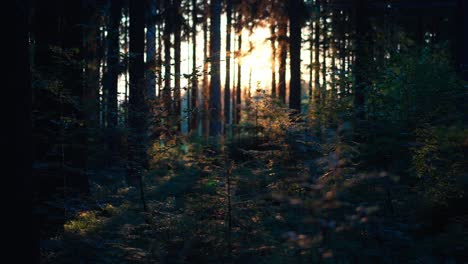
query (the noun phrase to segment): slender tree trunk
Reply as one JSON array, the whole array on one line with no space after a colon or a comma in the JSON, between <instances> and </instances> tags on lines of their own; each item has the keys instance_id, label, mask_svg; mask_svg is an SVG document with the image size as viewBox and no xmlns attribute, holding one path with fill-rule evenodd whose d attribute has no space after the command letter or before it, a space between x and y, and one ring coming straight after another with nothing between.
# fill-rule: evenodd
<instances>
[{"instance_id":1,"label":"slender tree trunk","mask_svg":"<svg viewBox=\"0 0 468 264\"><path fill-rule=\"evenodd\" d=\"M145 83L144 74L145 70L144 59L144 41L145 37L144 28L145 24L144 17L144 1L130 1L129 11L130 13L130 29L129 33L130 41L130 62L129 66L130 84L129 113L129 126L130 130L129 143L129 160L128 171L131 184L140 186L140 197L144 211L147 211L143 188L143 171L146 166L145 136L146 132L146 105L144 97L145 91Z\"/></svg>"},{"instance_id":2,"label":"slender tree trunk","mask_svg":"<svg viewBox=\"0 0 468 264\"><path fill-rule=\"evenodd\" d=\"M458 0L457 24L461 26L461 30L457 32L457 58L458 66L462 75L463 79L468 82L468 49L467 51L468 43L468 2L464 0Z\"/></svg>"},{"instance_id":3,"label":"slender tree trunk","mask_svg":"<svg viewBox=\"0 0 468 264\"><path fill-rule=\"evenodd\" d=\"M147 11L146 32L146 87L146 98L150 100L156 99L156 27L157 5L157 0L147 0Z\"/></svg>"},{"instance_id":4,"label":"slender tree trunk","mask_svg":"<svg viewBox=\"0 0 468 264\"><path fill-rule=\"evenodd\" d=\"M336 29L338 26L338 18L335 11L333 9L331 14L332 18L331 31L332 31L330 44L331 50L331 96L330 96L332 107L335 104L337 96L337 77L336 79L337 71L337 62L336 62L338 55L337 50L338 52L337 37L338 34Z\"/></svg>"},{"instance_id":5,"label":"slender tree trunk","mask_svg":"<svg viewBox=\"0 0 468 264\"><path fill-rule=\"evenodd\" d=\"M120 54L119 28L122 15L122 0L110 0L110 15L109 19L107 49L108 49L107 58L107 79L105 83L107 87L107 126L114 129L118 123L118 101L117 97L118 93L119 60ZM110 142L111 146L116 142Z\"/></svg>"},{"instance_id":6,"label":"slender tree trunk","mask_svg":"<svg viewBox=\"0 0 468 264\"><path fill-rule=\"evenodd\" d=\"M4 10L14 14L14 20L10 21L12 25L6 26L7 30L4 34L9 37L4 48L8 53L8 73L3 78L2 82L5 88L2 94L6 100L1 104L1 121L8 125L2 129L1 140L2 151L7 154L2 159L2 171L8 171L2 179L3 186L7 187L2 192L3 208L11 217L3 217L6 234L2 233L4 241L8 241L3 249L3 258L14 259L14 263L27 263L36 264L40 263L40 255L38 222L34 214L32 188L32 130L31 126L32 114L32 97L29 40L30 27L29 22L31 11L31 1L10 1L3 3Z\"/></svg>"},{"instance_id":7,"label":"slender tree trunk","mask_svg":"<svg viewBox=\"0 0 468 264\"><path fill-rule=\"evenodd\" d=\"M231 84L231 41L232 19L232 0L226 0L226 17L227 21L226 30L226 73L224 91L224 117L226 128L231 124Z\"/></svg>"},{"instance_id":8,"label":"slender tree trunk","mask_svg":"<svg viewBox=\"0 0 468 264\"><path fill-rule=\"evenodd\" d=\"M198 119L198 83L197 60L197 22L198 24L197 0L192 0L192 30L191 34L192 40L192 65L191 88L190 119L190 131L197 131Z\"/></svg>"},{"instance_id":9,"label":"slender tree trunk","mask_svg":"<svg viewBox=\"0 0 468 264\"><path fill-rule=\"evenodd\" d=\"M309 58L310 62L309 67L310 67L309 78L309 89L308 93L309 101L309 106L310 106L313 99L313 83L314 65L313 61L314 57L314 37L313 39L314 33L314 29L313 24L314 26L314 21L310 21L310 26L309 24L310 32L309 42L310 54Z\"/></svg>"},{"instance_id":10,"label":"slender tree trunk","mask_svg":"<svg viewBox=\"0 0 468 264\"><path fill-rule=\"evenodd\" d=\"M83 7L80 0L74 0L66 3L61 3L63 12L60 21L61 28L60 29L61 41L63 50L71 54L68 58L72 64L65 67L58 65L64 69L60 74L59 79L62 80L64 89L70 90L72 97L79 98L78 103L78 107L74 104L63 101L63 118L69 118L75 121L71 127L65 127L63 133L68 137L63 142L63 164L83 171L77 175L66 175L66 181L79 192L89 194L89 183L87 167L88 163L88 158L87 154L89 145L88 145L86 113L84 111L85 99L83 95L85 94L85 81L83 73L84 52L83 51L83 19L81 15L83 11ZM81 125L82 121L85 125Z\"/></svg>"},{"instance_id":11,"label":"slender tree trunk","mask_svg":"<svg viewBox=\"0 0 468 264\"><path fill-rule=\"evenodd\" d=\"M347 85L346 74L347 69L346 66L346 39L345 28L344 24L347 22L346 19L347 16L345 12L340 21L339 29L340 27L340 37L341 37L339 50L341 67L340 68L340 98L344 97L346 94L346 83Z\"/></svg>"},{"instance_id":12,"label":"slender tree trunk","mask_svg":"<svg viewBox=\"0 0 468 264\"><path fill-rule=\"evenodd\" d=\"M239 11L237 19L237 23L238 45L238 60L237 71L238 73L237 78L236 99L236 114L235 112L236 118L236 124L239 124L241 120L241 114L242 100L241 95L242 87L241 89L242 81L242 66L241 62L242 50L242 15L241 11Z\"/></svg>"},{"instance_id":13,"label":"slender tree trunk","mask_svg":"<svg viewBox=\"0 0 468 264\"><path fill-rule=\"evenodd\" d=\"M98 41L100 21L100 17L99 8L102 8L103 4L101 1L83 2L84 13L85 12L83 24L83 34L84 38L83 43L84 48L85 70L85 79L83 95L83 108L85 121L87 129L86 134L87 134L86 155L90 157L94 148L94 144L97 138L96 133L99 126L99 100L100 80L98 48ZM87 162L88 171L91 162Z\"/></svg>"},{"instance_id":14,"label":"slender tree trunk","mask_svg":"<svg viewBox=\"0 0 468 264\"><path fill-rule=\"evenodd\" d=\"M291 12L289 13L290 31L290 69L291 75L290 84L289 103L289 107L299 113L301 112L301 41L301 29L302 23L300 15L297 14L297 10L301 10L302 6L302 0L290 0L290 8Z\"/></svg>"},{"instance_id":15,"label":"slender tree trunk","mask_svg":"<svg viewBox=\"0 0 468 264\"><path fill-rule=\"evenodd\" d=\"M125 57L125 78L124 101L125 108L124 117L124 122L125 126L128 126L129 114L129 85L130 87L129 80L129 54L127 51L127 55ZM126 50L129 50L129 30L130 26L129 19L129 12L128 3L124 9L124 15L126 19L124 27L124 45Z\"/></svg>"},{"instance_id":16,"label":"slender tree trunk","mask_svg":"<svg viewBox=\"0 0 468 264\"><path fill-rule=\"evenodd\" d=\"M280 101L283 103L286 103L286 70L287 48L287 22L281 17L278 26L278 31L279 55L279 78L278 89Z\"/></svg>"},{"instance_id":17,"label":"slender tree trunk","mask_svg":"<svg viewBox=\"0 0 468 264\"><path fill-rule=\"evenodd\" d=\"M202 129L202 134L204 138L207 138L209 133L209 93L210 95L209 86L208 73L209 67L208 56L210 56L208 48L208 31L209 9L209 5L208 0L204 0L204 7L203 28L204 50L203 79L203 84L202 98L203 102L202 121L203 124Z\"/></svg>"},{"instance_id":18,"label":"slender tree trunk","mask_svg":"<svg viewBox=\"0 0 468 264\"><path fill-rule=\"evenodd\" d=\"M355 2L356 35L355 50L356 51L355 58L354 67L355 83L353 88L354 92L354 106L357 120L363 120L365 117L364 105L365 107L365 91L371 82L368 80L369 69L372 59L371 31L372 31L371 25L368 17L369 15L367 10L368 6L368 0L354 0Z\"/></svg>"},{"instance_id":19,"label":"slender tree trunk","mask_svg":"<svg viewBox=\"0 0 468 264\"><path fill-rule=\"evenodd\" d=\"M172 8L170 0L165 0L164 8L165 10L165 18L164 23L165 21L163 37L164 47L164 76L163 101L165 110L169 116L172 112L172 106L171 83L171 45L172 19L170 9Z\"/></svg>"},{"instance_id":20,"label":"slender tree trunk","mask_svg":"<svg viewBox=\"0 0 468 264\"><path fill-rule=\"evenodd\" d=\"M321 5L320 0L316 0L316 4L319 10L319 14L316 19L314 29L314 83L314 99L316 106L320 106L321 104L321 97L320 74L320 39L321 33L320 29L321 13Z\"/></svg>"},{"instance_id":21,"label":"slender tree trunk","mask_svg":"<svg viewBox=\"0 0 468 264\"><path fill-rule=\"evenodd\" d=\"M174 15L173 13L174 20L174 61L175 59L174 66L174 102L173 107L174 105L173 113L176 118L177 126L180 130L181 106L181 36L182 32L181 31L182 27L181 25L182 21L181 6L181 0L174 0Z\"/></svg>"},{"instance_id":22,"label":"slender tree trunk","mask_svg":"<svg viewBox=\"0 0 468 264\"><path fill-rule=\"evenodd\" d=\"M276 38L277 40L276 33L276 25L274 20L272 18L270 29L272 56L271 60L272 62L272 74L271 91L271 95L275 98L277 93L276 92L276 59L277 55L276 44ZM272 6L272 10L274 8L273 4ZM274 3L273 0L272 3Z\"/></svg>"},{"instance_id":23,"label":"slender tree trunk","mask_svg":"<svg viewBox=\"0 0 468 264\"><path fill-rule=\"evenodd\" d=\"M89 136L91 137L94 135L93 130L97 129L99 125L99 90L100 86L99 79L99 69L98 46L99 24L100 16L98 10L101 6L99 0L86 6L86 13L90 16L86 17L84 32L85 39L84 39L86 67L85 65L86 86L84 93L84 109L88 128L91 129Z\"/></svg>"},{"instance_id":24,"label":"slender tree trunk","mask_svg":"<svg viewBox=\"0 0 468 264\"><path fill-rule=\"evenodd\" d=\"M119 149L119 138L115 129L118 125L118 82L120 63L120 40L119 36L120 32L120 24L122 16L122 0L110 0L110 13L108 25L107 56L107 70L106 79L104 83L106 93L105 106L106 111L105 112L107 127L110 128L109 135L106 140L107 142L108 149L111 155L107 162L111 163L115 163Z\"/></svg>"},{"instance_id":25,"label":"slender tree trunk","mask_svg":"<svg viewBox=\"0 0 468 264\"><path fill-rule=\"evenodd\" d=\"M216 137L220 135L221 129L221 124L220 120L221 112L221 91L220 68L221 35L220 23L221 17L221 0L211 0L211 10L210 37L210 61L211 65L210 96L210 136Z\"/></svg>"},{"instance_id":26,"label":"slender tree trunk","mask_svg":"<svg viewBox=\"0 0 468 264\"><path fill-rule=\"evenodd\" d=\"M162 98L163 84L163 70L162 72L163 62L162 56L163 52L163 40L162 42L163 37L162 20L159 20L157 24L157 59L156 63L157 65L156 69L157 79L157 94L158 98ZM163 9L163 6L164 0L163 0L161 1L160 1L158 6L159 10L159 13L161 13Z\"/></svg>"},{"instance_id":27,"label":"slender tree trunk","mask_svg":"<svg viewBox=\"0 0 468 264\"><path fill-rule=\"evenodd\" d=\"M322 2L323 4L323 14L322 19L323 23L323 30L322 35L323 33L322 50L322 68L321 66L322 73L321 100L322 106L325 106L327 103L327 91L328 87L327 74L327 61L329 40L328 35L328 26L327 19L328 15L327 2L326 0Z\"/></svg>"}]
</instances>

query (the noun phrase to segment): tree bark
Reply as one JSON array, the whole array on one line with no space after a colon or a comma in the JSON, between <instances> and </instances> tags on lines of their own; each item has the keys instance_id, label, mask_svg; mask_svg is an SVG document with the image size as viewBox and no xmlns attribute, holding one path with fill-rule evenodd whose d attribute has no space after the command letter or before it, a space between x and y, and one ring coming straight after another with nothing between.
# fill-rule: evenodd
<instances>
[{"instance_id":1,"label":"tree bark","mask_svg":"<svg viewBox=\"0 0 468 264\"><path fill-rule=\"evenodd\" d=\"M468 49L467 51L468 43L468 5L467 1L463 0L458 0L458 10L457 17L458 23L461 27L461 31L457 31L457 57L458 67L460 70L463 79L468 82Z\"/></svg>"},{"instance_id":2,"label":"tree bark","mask_svg":"<svg viewBox=\"0 0 468 264\"><path fill-rule=\"evenodd\" d=\"M192 30L191 34L192 40L192 66L191 87L191 91L190 114L190 131L197 131L198 119L198 83L197 60L197 27L198 19L197 0L192 0Z\"/></svg>"},{"instance_id":3,"label":"tree bark","mask_svg":"<svg viewBox=\"0 0 468 264\"><path fill-rule=\"evenodd\" d=\"M272 18L270 29L271 46L272 50L272 59L271 57L272 65L272 75L271 90L271 94L273 98L275 98L277 94L276 89L276 59L277 55L276 44L276 25L274 20ZM272 6L273 10L274 6Z\"/></svg>"},{"instance_id":4,"label":"tree bark","mask_svg":"<svg viewBox=\"0 0 468 264\"><path fill-rule=\"evenodd\" d=\"M287 48L287 22L281 17L278 26L278 32L279 54L279 78L278 89L280 101L283 103L286 103L286 70Z\"/></svg>"},{"instance_id":5,"label":"tree bark","mask_svg":"<svg viewBox=\"0 0 468 264\"><path fill-rule=\"evenodd\" d=\"M172 112L172 104L171 81L171 41L172 23L171 10L172 6L171 5L170 0L165 0L164 5L165 21L163 37L164 47L164 77L163 100L164 108L169 116Z\"/></svg>"},{"instance_id":6,"label":"tree bark","mask_svg":"<svg viewBox=\"0 0 468 264\"><path fill-rule=\"evenodd\" d=\"M146 71L146 98L150 100L156 99L156 27L157 5L157 0L148 0L147 3L146 26Z\"/></svg>"},{"instance_id":7,"label":"tree bark","mask_svg":"<svg viewBox=\"0 0 468 264\"><path fill-rule=\"evenodd\" d=\"M236 119L236 124L239 124L241 120L241 105L242 101L241 94L242 87L241 89L242 81L242 66L241 62L242 50L242 14L240 10L238 12L237 22L236 20L237 25L238 43L238 52L237 50L238 56L237 54L238 58L237 70L238 74L237 76L236 99L235 107L236 109L235 113Z\"/></svg>"},{"instance_id":8,"label":"tree bark","mask_svg":"<svg viewBox=\"0 0 468 264\"><path fill-rule=\"evenodd\" d=\"M232 0L226 0L226 17L227 21L226 30L226 73L224 91L224 117L226 128L231 124L231 84L231 41L232 19Z\"/></svg>"},{"instance_id":9,"label":"tree bark","mask_svg":"<svg viewBox=\"0 0 468 264\"><path fill-rule=\"evenodd\" d=\"M319 10L319 13L316 19L314 28L314 84L314 102L318 107L321 103L321 97L320 74L320 37L321 33L320 29L321 13L321 5L320 0L316 0L316 4Z\"/></svg>"},{"instance_id":10,"label":"tree bark","mask_svg":"<svg viewBox=\"0 0 468 264\"><path fill-rule=\"evenodd\" d=\"M208 31L209 9L209 5L208 0L204 0L203 4L204 4L203 28L204 50L203 59L204 57L203 64L203 79L202 83L203 87L202 94L203 109L202 114L202 134L204 138L207 138L209 134L209 96L210 92L208 76L209 65L208 56L210 55L208 45L209 45L208 36Z\"/></svg>"},{"instance_id":11,"label":"tree bark","mask_svg":"<svg viewBox=\"0 0 468 264\"><path fill-rule=\"evenodd\" d=\"M355 58L354 67L355 83L353 88L354 92L354 107L357 120L363 120L365 116L364 105L365 107L365 91L371 82L367 77L369 73L369 68L372 61L371 34L372 28L368 16L369 16L368 9L368 0L354 0L355 2L356 35L355 48Z\"/></svg>"},{"instance_id":12,"label":"tree bark","mask_svg":"<svg viewBox=\"0 0 468 264\"><path fill-rule=\"evenodd\" d=\"M327 77L327 60L329 40L328 35L327 13L327 2L323 1L322 19L323 29L322 33L323 37L322 42L322 60L321 71L322 82L320 94L321 100L322 107L323 105L324 107L327 102L327 90L328 86Z\"/></svg>"},{"instance_id":13,"label":"tree bark","mask_svg":"<svg viewBox=\"0 0 468 264\"><path fill-rule=\"evenodd\" d=\"M301 41L301 31L302 23L300 15L298 15L297 11L302 9L302 0L291 0L290 3L289 21L290 23L290 70L291 74L290 79L289 107L299 113L301 112Z\"/></svg>"},{"instance_id":14,"label":"tree bark","mask_svg":"<svg viewBox=\"0 0 468 264\"><path fill-rule=\"evenodd\" d=\"M220 23L221 15L221 0L211 0L211 5L210 42L210 61L211 65L210 78L211 76L210 85L210 136L216 137L220 135L221 129L221 124L220 120L221 112L221 91L220 68L221 35Z\"/></svg>"},{"instance_id":15,"label":"tree bark","mask_svg":"<svg viewBox=\"0 0 468 264\"><path fill-rule=\"evenodd\" d=\"M108 31L107 75L107 80L105 83L107 94L107 126L111 128L117 127L118 121L118 87L119 65L120 50L119 31L120 23L122 15L122 0L111 0L110 5L110 13ZM114 141L110 144L116 143Z\"/></svg>"},{"instance_id":16,"label":"tree bark","mask_svg":"<svg viewBox=\"0 0 468 264\"><path fill-rule=\"evenodd\" d=\"M144 169L146 166L146 153L145 148L146 136L146 122L147 112L145 100L145 82L144 75L145 71L144 58L144 42L145 36L144 29L145 25L144 16L144 1L130 1L129 11L130 15L130 29L129 33L130 41L130 46L129 50L130 54L129 69L130 92L129 99L129 127L130 131L129 140L129 160L128 169L129 183L140 187L140 196L143 208L146 212L146 204L143 189L143 184L142 177Z\"/></svg>"},{"instance_id":17,"label":"tree bark","mask_svg":"<svg viewBox=\"0 0 468 264\"><path fill-rule=\"evenodd\" d=\"M31 1L7 1L3 7L14 15L13 26L7 26L6 36L10 39L6 43L5 51L11 52L7 59L8 63L8 74L5 75L3 96L8 99L1 104L2 121L7 125L2 129L1 140L2 151L7 154L2 160L2 170L8 172L2 180L2 184L6 187L2 193L3 209L13 217L4 217L6 234L2 235L6 243L4 258L13 259L17 263L40 263L39 232L36 217L33 213L32 162L32 129L31 125L32 115L32 98L29 39L30 28L29 21L31 10Z\"/></svg>"},{"instance_id":18,"label":"tree bark","mask_svg":"<svg viewBox=\"0 0 468 264\"><path fill-rule=\"evenodd\" d=\"M174 0L173 6L174 30L174 89L174 105L173 111L177 124L177 126L180 130L181 106L181 37L182 31L181 33L182 27L181 0Z\"/></svg>"}]
</instances>

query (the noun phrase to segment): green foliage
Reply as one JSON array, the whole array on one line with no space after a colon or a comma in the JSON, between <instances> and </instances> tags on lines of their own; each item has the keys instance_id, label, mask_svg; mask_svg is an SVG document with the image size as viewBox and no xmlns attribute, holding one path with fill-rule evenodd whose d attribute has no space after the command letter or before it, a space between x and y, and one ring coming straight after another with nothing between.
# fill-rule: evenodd
<instances>
[{"instance_id":1,"label":"green foliage","mask_svg":"<svg viewBox=\"0 0 468 264\"><path fill-rule=\"evenodd\" d=\"M102 222L97 216L97 212L93 211L85 211L79 213L76 219L71 220L64 224L64 228L65 232L77 233L83 235L87 233L95 231L102 223Z\"/></svg>"},{"instance_id":2,"label":"green foliage","mask_svg":"<svg viewBox=\"0 0 468 264\"><path fill-rule=\"evenodd\" d=\"M453 127L426 127L417 130L416 132L419 145L413 149L413 168L416 174L421 180L421 187L423 195L433 203L445 206L449 206L451 200L463 198L467 180L468 180L466 173L468 169L468 165L465 154L468 148L468 129Z\"/></svg>"},{"instance_id":3,"label":"green foliage","mask_svg":"<svg viewBox=\"0 0 468 264\"><path fill-rule=\"evenodd\" d=\"M426 47L405 53L397 54L392 58L382 73L381 77L377 78L375 86L369 93L368 106L368 115L371 120L395 123L410 128L415 128L427 123L448 123L458 119L464 114L463 101L467 94L461 82L452 66L452 63L444 49Z\"/></svg>"}]
</instances>

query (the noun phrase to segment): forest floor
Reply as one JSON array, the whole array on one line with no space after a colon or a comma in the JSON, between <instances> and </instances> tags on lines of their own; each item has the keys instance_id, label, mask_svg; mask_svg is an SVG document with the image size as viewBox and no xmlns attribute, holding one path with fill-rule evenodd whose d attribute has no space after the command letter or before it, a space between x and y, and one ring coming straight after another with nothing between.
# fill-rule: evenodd
<instances>
[{"instance_id":1,"label":"forest floor","mask_svg":"<svg viewBox=\"0 0 468 264\"><path fill-rule=\"evenodd\" d=\"M348 182L337 190L331 180L333 176L311 179L307 162L301 158L293 162L277 164L258 151L245 151L241 156L208 154L202 159L194 153L180 160L173 158L161 163L146 175L144 186L148 212L143 211L138 188L121 186L114 187L96 184L92 201L94 209L78 212L64 224L64 232L52 240L56 242L54 247L44 250L47 263L309 263L369 263L376 260L382 263L434 263L442 259L458 263L448 255L444 255L444 250L462 250L467 243L467 230L455 221L445 232L424 233L424 224L413 218L415 209L411 190L402 186L394 185L388 190L388 177L381 175L370 176L360 181Z\"/></svg>"}]
</instances>

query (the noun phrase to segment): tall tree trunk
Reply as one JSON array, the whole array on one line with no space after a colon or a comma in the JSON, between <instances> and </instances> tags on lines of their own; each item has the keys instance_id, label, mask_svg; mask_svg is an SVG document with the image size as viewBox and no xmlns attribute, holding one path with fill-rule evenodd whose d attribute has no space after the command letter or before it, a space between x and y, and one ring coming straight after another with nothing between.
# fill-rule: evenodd
<instances>
[{"instance_id":1,"label":"tall tree trunk","mask_svg":"<svg viewBox=\"0 0 468 264\"><path fill-rule=\"evenodd\" d=\"M279 54L279 78L278 89L280 101L283 103L286 103L286 70L287 48L287 23L284 18L280 18L278 26L278 32Z\"/></svg>"},{"instance_id":2,"label":"tall tree trunk","mask_svg":"<svg viewBox=\"0 0 468 264\"><path fill-rule=\"evenodd\" d=\"M203 28L204 50L203 59L204 57L203 64L203 79L202 86L203 84L202 97L203 106L202 117L202 134L204 138L207 138L209 133L209 93L210 95L209 86L208 74L209 66L208 58L209 54L208 45L209 45L208 38L208 31L209 9L209 5L208 0L204 0L203 4L204 4Z\"/></svg>"},{"instance_id":3,"label":"tall tree trunk","mask_svg":"<svg viewBox=\"0 0 468 264\"><path fill-rule=\"evenodd\" d=\"M370 84L370 80L368 78L370 64L372 63L371 33L372 29L368 16L369 16L368 9L368 0L354 0L355 2L356 35L355 48L355 58L354 67L355 83L353 88L354 96L354 106L357 120L363 120L365 117L364 105L365 107L365 91Z\"/></svg>"},{"instance_id":4,"label":"tall tree trunk","mask_svg":"<svg viewBox=\"0 0 468 264\"><path fill-rule=\"evenodd\" d=\"M130 87L129 78L129 55L127 51L127 55L125 57L125 74L124 79L125 83L124 96L124 102L125 108L123 122L126 126L128 126L129 114L129 85ZM124 36L124 46L126 50L129 50L129 32L130 24L129 22L130 18L129 13L128 2L127 2L123 11L124 13L124 17L126 18L125 23L123 28L124 30L123 34Z\"/></svg>"},{"instance_id":5,"label":"tall tree trunk","mask_svg":"<svg viewBox=\"0 0 468 264\"><path fill-rule=\"evenodd\" d=\"M302 23L300 15L298 15L297 11L302 9L302 0L291 0L290 3L289 21L290 23L290 69L291 75L290 84L289 103L289 107L299 113L301 112L301 29Z\"/></svg>"},{"instance_id":6,"label":"tall tree trunk","mask_svg":"<svg viewBox=\"0 0 468 264\"><path fill-rule=\"evenodd\" d=\"M460 25L461 29L460 31L457 31L457 58L458 66L462 75L463 79L468 82L468 49L467 51L468 43L468 2L463 0L458 0L457 24Z\"/></svg>"},{"instance_id":7,"label":"tall tree trunk","mask_svg":"<svg viewBox=\"0 0 468 264\"><path fill-rule=\"evenodd\" d=\"M119 142L119 137L115 129L118 125L118 80L120 68L120 24L122 16L122 0L110 0L110 15L108 25L107 54L107 71L105 75L106 79L104 83L105 107L104 105L105 113L105 123L110 130L106 141L111 157L106 161L111 164L115 162L120 149Z\"/></svg>"},{"instance_id":8,"label":"tall tree trunk","mask_svg":"<svg viewBox=\"0 0 468 264\"><path fill-rule=\"evenodd\" d=\"M237 50L238 56L238 60L237 70L238 74L237 76L236 99L235 107L236 109L235 113L236 119L236 124L239 124L241 120L241 105L242 101L241 94L242 87L241 89L242 81L242 67L241 63L242 49L242 13L240 9L238 12L237 22L236 20L237 25L238 43L238 52Z\"/></svg>"},{"instance_id":9,"label":"tall tree trunk","mask_svg":"<svg viewBox=\"0 0 468 264\"><path fill-rule=\"evenodd\" d=\"M341 67L340 68L340 90L339 95L340 93L340 98L345 97L346 93L346 84L347 86L346 73L347 69L346 68L346 41L345 26L347 15L345 12L341 17L341 20L339 21L340 39L340 44L339 48L340 60Z\"/></svg>"},{"instance_id":10,"label":"tall tree trunk","mask_svg":"<svg viewBox=\"0 0 468 264\"><path fill-rule=\"evenodd\" d=\"M163 51L163 40L162 42L163 36L163 30L162 28L163 20L160 19L157 24L157 59L156 63L157 65L156 69L157 79L157 87L158 91L157 94L158 98L162 98L163 84L163 73L162 69L163 63L162 57ZM158 8L159 12L157 13L161 14L163 10L164 6L164 0L160 0L158 4Z\"/></svg>"},{"instance_id":11,"label":"tall tree trunk","mask_svg":"<svg viewBox=\"0 0 468 264\"><path fill-rule=\"evenodd\" d=\"M224 91L224 117L226 128L231 124L231 66L231 41L232 19L232 0L226 0L226 17L227 21L226 30L226 73Z\"/></svg>"},{"instance_id":12,"label":"tall tree trunk","mask_svg":"<svg viewBox=\"0 0 468 264\"><path fill-rule=\"evenodd\" d=\"M153 101L156 97L156 34L156 27L157 5L157 0L148 0L147 3L146 26L146 89L146 98Z\"/></svg>"},{"instance_id":13,"label":"tall tree trunk","mask_svg":"<svg viewBox=\"0 0 468 264\"><path fill-rule=\"evenodd\" d=\"M165 0L164 5L164 11L165 15L164 24L165 22L164 29L163 37L164 47L164 76L163 101L165 110L168 114L172 114L172 106L171 83L171 44L172 20L171 13L170 9L172 8L170 0Z\"/></svg>"},{"instance_id":14,"label":"tall tree trunk","mask_svg":"<svg viewBox=\"0 0 468 264\"><path fill-rule=\"evenodd\" d=\"M320 29L321 13L321 5L320 0L316 0L316 4L319 11L318 15L315 22L314 31L314 79L314 101L316 106L320 106L321 104L321 97L320 74L320 39L321 33Z\"/></svg>"},{"instance_id":15,"label":"tall tree trunk","mask_svg":"<svg viewBox=\"0 0 468 264\"><path fill-rule=\"evenodd\" d=\"M221 91L220 68L221 35L221 0L211 0L211 5L210 42L210 54L211 72L210 89L210 136L216 137L220 135L221 129L221 124L220 120L221 112Z\"/></svg>"},{"instance_id":16,"label":"tall tree trunk","mask_svg":"<svg viewBox=\"0 0 468 264\"><path fill-rule=\"evenodd\" d=\"M322 20L323 28L322 35L323 33L322 48L322 62L321 71L322 69L321 75L322 79L321 92L320 90L321 96L321 102L324 107L327 103L327 91L328 87L327 76L327 61L329 40L328 35L328 26L327 19L328 15L327 0L323 0L325 1L322 1L323 5Z\"/></svg>"},{"instance_id":17,"label":"tall tree trunk","mask_svg":"<svg viewBox=\"0 0 468 264\"><path fill-rule=\"evenodd\" d=\"M99 126L99 97L100 81L98 47L98 41L100 21L100 17L99 10L103 5L102 1L94 1L84 6L86 15L85 18L83 31L85 52L85 87L83 96L84 98L84 106L85 118L87 122L88 132L88 138L90 139L95 135L95 131Z\"/></svg>"},{"instance_id":18,"label":"tall tree trunk","mask_svg":"<svg viewBox=\"0 0 468 264\"><path fill-rule=\"evenodd\" d=\"M146 131L146 105L144 97L145 91L145 85L144 72L145 68L144 61L144 41L145 37L144 28L145 24L144 17L144 1L130 1L129 11L130 13L130 29L129 33L130 41L130 60L129 67L130 87L129 110L129 126L130 130L129 143L129 172L130 183L134 185L139 185L140 191L140 196L143 208L146 212L146 204L144 196L142 176L144 168L146 167L145 135Z\"/></svg>"},{"instance_id":19,"label":"tall tree trunk","mask_svg":"<svg viewBox=\"0 0 468 264\"><path fill-rule=\"evenodd\" d=\"M176 118L177 126L180 130L181 105L181 37L182 31L181 33L182 27L181 0L174 0L173 6L174 15L173 13L174 21L174 81L174 102L173 107L174 105L173 113Z\"/></svg>"},{"instance_id":20,"label":"tall tree trunk","mask_svg":"<svg viewBox=\"0 0 468 264\"><path fill-rule=\"evenodd\" d=\"M276 59L277 55L276 44L276 25L274 19L272 19L270 27L270 36L271 40L272 56L271 60L272 62L272 71L271 92L271 96L275 98L277 94L276 91ZM272 3L272 9L273 11L274 6Z\"/></svg>"},{"instance_id":21,"label":"tall tree trunk","mask_svg":"<svg viewBox=\"0 0 468 264\"><path fill-rule=\"evenodd\" d=\"M120 49L119 30L122 13L122 0L111 0L110 5L110 13L108 31L107 73L107 80L105 83L107 94L107 126L114 129L118 123L118 87L119 65ZM110 142L111 146L116 142Z\"/></svg>"},{"instance_id":22,"label":"tall tree trunk","mask_svg":"<svg viewBox=\"0 0 468 264\"><path fill-rule=\"evenodd\" d=\"M32 193L32 143L31 138L32 100L31 75L29 57L29 20L31 11L30 1L9 1L4 3L4 9L14 15L13 26L6 26L8 39L5 50L10 52L8 67L8 72L3 80L4 86L6 78L6 86L2 94L6 99L1 106L1 120L7 125L2 129L1 140L2 151L7 154L2 160L2 170L8 172L2 180L3 186L7 187L2 192L3 208L11 217L4 217L7 236L2 235L7 242L3 257L13 259L17 263L27 263L36 264L40 263L39 234L37 227L37 219L33 218Z\"/></svg>"},{"instance_id":23,"label":"tall tree trunk","mask_svg":"<svg viewBox=\"0 0 468 264\"><path fill-rule=\"evenodd\" d=\"M192 40L192 65L191 88L190 117L190 131L197 131L198 119L198 83L197 60L197 27L198 19L197 0L192 0L192 30L191 34Z\"/></svg>"},{"instance_id":24,"label":"tall tree trunk","mask_svg":"<svg viewBox=\"0 0 468 264\"><path fill-rule=\"evenodd\" d=\"M78 107L71 103L63 103L63 117L74 119L75 122L72 127L66 127L64 132L69 138L64 142L64 165L77 169L82 170L82 172L75 176L67 176L71 187L75 187L78 192L89 193L88 171L86 170L88 162L88 140L86 115L84 111L85 99L83 95L85 91L83 69L84 55L83 48L83 28L84 22L81 14L83 6L81 0L74 0L66 3L62 3L63 13L61 20L61 26L62 46L63 50L73 55L66 55L70 60L71 64L64 68L59 77L63 82L64 89L70 90L72 98L79 98L78 103Z\"/></svg>"},{"instance_id":25,"label":"tall tree trunk","mask_svg":"<svg viewBox=\"0 0 468 264\"><path fill-rule=\"evenodd\" d=\"M338 52L337 37L338 33L336 29L337 29L338 25L338 17L336 12L332 9L332 13L331 36L330 44L331 52L330 50L331 56L331 93L330 97L332 106L335 104L337 96L337 77L336 79L337 71L337 64Z\"/></svg>"},{"instance_id":26,"label":"tall tree trunk","mask_svg":"<svg viewBox=\"0 0 468 264\"><path fill-rule=\"evenodd\" d=\"M313 61L314 57L314 21L311 20L309 26L310 31L309 42L310 54L309 58L310 62L309 66L310 70L309 75L309 88L308 92L309 106L311 106L311 104L313 97L313 83L314 65Z\"/></svg>"}]
</instances>

